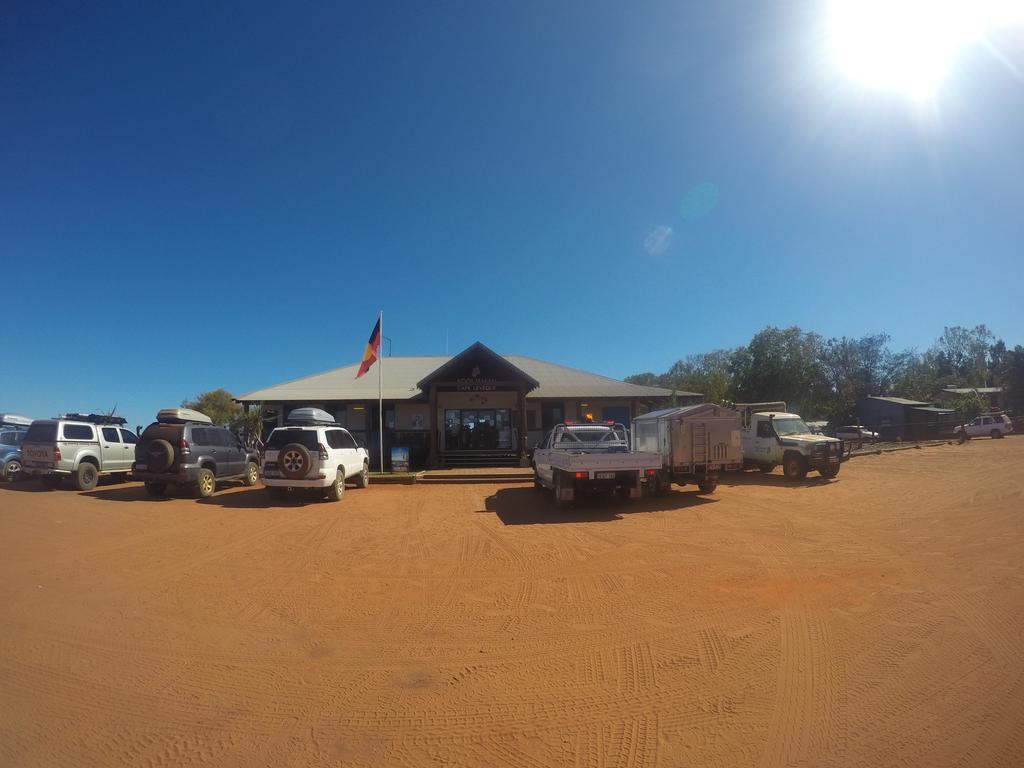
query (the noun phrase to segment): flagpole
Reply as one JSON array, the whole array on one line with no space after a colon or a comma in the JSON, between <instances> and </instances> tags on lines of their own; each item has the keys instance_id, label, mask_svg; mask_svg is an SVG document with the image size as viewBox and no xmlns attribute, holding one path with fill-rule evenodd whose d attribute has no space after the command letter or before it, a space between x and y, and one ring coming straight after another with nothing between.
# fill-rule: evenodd
<instances>
[{"instance_id":1,"label":"flagpole","mask_svg":"<svg viewBox=\"0 0 1024 768\"><path fill-rule=\"evenodd\" d=\"M385 468L384 463L384 444L383 421L382 388L383 346L383 312L381 309L379 317L379 331L378 348L380 353L378 361L379 416L379 440L380 470L382 474Z\"/></svg>"}]
</instances>

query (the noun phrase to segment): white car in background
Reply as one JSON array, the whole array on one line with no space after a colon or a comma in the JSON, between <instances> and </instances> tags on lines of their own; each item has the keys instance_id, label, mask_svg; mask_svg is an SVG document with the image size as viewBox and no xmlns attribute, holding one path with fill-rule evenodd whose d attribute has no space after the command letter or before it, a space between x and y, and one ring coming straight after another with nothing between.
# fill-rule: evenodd
<instances>
[{"instance_id":1,"label":"white car in background","mask_svg":"<svg viewBox=\"0 0 1024 768\"><path fill-rule=\"evenodd\" d=\"M966 425L954 427L954 432L959 435L963 430L968 438L989 436L995 439L1000 438L1013 431L1013 425L1011 419L1005 414L980 415Z\"/></svg>"},{"instance_id":2,"label":"white car in background","mask_svg":"<svg viewBox=\"0 0 1024 768\"><path fill-rule=\"evenodd\" d=\"M849 425L836 428L834 436L839 439L849 442L859 443L860 442L876 442L879 438L879 434L861 426Z\"/></svg>"},{"instance_id":3,"label":"white car in background","mask_svg":"<svg viewBox=\"0 0 1024 768\"><path fill-rule=\"evenodd\" d=\"M366 488L369 482L369 458L365 448L359 446L350 433L335 422L334 418L324 410L313 408L299 408L288 414L286 426L275 428L267 440L260 473L271 499L283 499L288 489L313 488L320 489L329 500L338 501L342 497L347 479L354 479L357 488Z\"/></svg>"}]
</instances>

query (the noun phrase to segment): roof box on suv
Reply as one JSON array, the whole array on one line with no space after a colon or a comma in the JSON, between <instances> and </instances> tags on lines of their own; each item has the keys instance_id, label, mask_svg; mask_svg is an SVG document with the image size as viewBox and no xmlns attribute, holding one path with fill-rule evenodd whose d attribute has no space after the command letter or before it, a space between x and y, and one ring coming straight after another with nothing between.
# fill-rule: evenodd
<instances>
[{"instance_id":1,"label":"roof box on suv","mask_svg":"<svg viewBox=\"0 0 1024 768\"><path fill-rule=\"evenodd\" d=\"M156 419L158 423L166 423L177 424L193 422L199 423L212 424L212 419L206 415L196 410L184 408L169 408L158 411Z\"/></svg>"},{"instance_id":2,"label":"roof box on suv","mask_svg":"<svg viewBox=\"0 0 1024 768\"><path fill-rule=\"evenodd\" d=\"M9 413L0 413L0 426L7 427L26 427L30 426L33 420L31 418Z\"/></svg>"},{"instance_id":3,"label":"roof box on suv","mask_svg":"<svg viewBox=\"0 0 1024 768\"><path fill-rule=\"evenodd\" d=\"M309 425L336 424L334 417L324 410L316 408L305 407L296 409L288 413L286 420L287 425Z\"/></svg>"}]
</instances>

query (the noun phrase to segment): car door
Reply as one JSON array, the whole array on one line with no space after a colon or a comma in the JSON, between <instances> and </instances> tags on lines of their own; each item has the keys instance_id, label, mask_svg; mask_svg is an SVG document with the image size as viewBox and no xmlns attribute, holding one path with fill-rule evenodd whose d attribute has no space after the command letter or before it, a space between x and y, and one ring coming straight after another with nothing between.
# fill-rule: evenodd
<instances>
[{"instance_id":1,"label":"car door","mask_svg":"<svg viewBox=\"0 0 1024 768\"><path fill-rule=\"evenodd\" d=\"M756 431L753 440L755 458L763 462L770 462L773 457L773 451L777 445L777 440L771 420L762 418L757 420L756 425Z\"/></svg>"},{"instance_id":2,"label":"car door","mask_svg":"<svg viewBox=\"0 0 1024 768\"><path fill-rule=\"evenodd\" d=\"M550 452L553 430L550 430L544 437L540 443L535 449L534 456L534 461L536 470L539 477L546 482L550 482L552 478L552 473L550 461Z\"/></svg>"},{"instance_id":3,"label":"car door","mask_svg":"<svg viewBox=\"0 0 1024 768\"><path fill-rule=\"evenodd\" d=\"M339 434L339 440L343 452L346 477L350 477L357 474L362 471L363 462L362 457L358 449L358 445L352 435L345 430L338 430Z\"/></svg>"},{"instance_id":4,"label":"car door","mask_svg":"<svg viewBox=\"0 0 1024 768\"><path fill-rule=\"evenodd\" d=\"M222 428L216 428L212 430L215 434L215 439L218 452L222 456L221 461L224 475L237 475L243 472L241 451L234 436L229 430Z\"/></svg>"},{"instance_id":5,"label":"car door","mask_svg":"<svg viewBox=\"0 0 1024 768\"><path fill-rule=\"evenodd\" d=\"M124 458L127 463L127 467L130 471L131 466L135 459L135 449L138 442L137 436L129 430L121 428L119 431L123 446L123 452Z\"/></svg>"},{"instance_id":6,"label":"car door","mask_svg":"<svg viewBox=\"0 0 1024 768\"><path fill-rule=\"evenodd\" d=\"M126 471L130 469L130 461L126 462L124 448L117 427L100 427L100 445L102 466L100 471L109 472L115 472Z\"/></svg>"}]
</instances>

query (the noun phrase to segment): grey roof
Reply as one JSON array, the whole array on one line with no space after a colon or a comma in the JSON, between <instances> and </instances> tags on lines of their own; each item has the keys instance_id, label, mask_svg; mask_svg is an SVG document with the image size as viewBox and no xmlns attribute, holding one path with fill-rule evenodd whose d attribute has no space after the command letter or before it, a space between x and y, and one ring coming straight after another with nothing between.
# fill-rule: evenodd
<instances>
[{"instance_id":1,"label":"grey roof","mask_svg":"<svg viewBox=\"0 0 1024 768\"><path fill-rule=\"evenodd\" d=\"M504 355L505 359L538 382L540 387L527 394L528 399L549 398L658 398L671 396L672 390L632 384L607 377L519 355ZM378 363L365 375L357 380L358 363L250 392L235 398L238 402L257 402L351 400L375 400L378 396ZM415 384L450 360L452 356L396 356L383 358L383 398L389 400L403 400L415 398L422 394ZM676 391L679 396L700 396L696 393Z\"/></svg>"},{"instance_id":2,"label":"grey roof","mask_svg":"<svg viewBox=\"0 0 1024 768\"><path fill-rule=\"evenodd\" d=\"M954 394L967 394L975 392L982 394L990 394L1001 393L1004 389L1001 387L967 387L963 388L949 387L944 387L942 392Z\"/></svg>"},{"instance_id":3,"label":"grey roof","mask_svg":"<svg viewBox=\"0 0 1024 768\"><path fill-rule=\"evenodd\" d=\"M683 416L694 414L703 409L720 407L710 403L702 403L685 406L675 407L652 411L634 418L634 421L656 420L661 418Z\"/></svg>"},{"instance_id":4,"label":"grey roof","mask_svg":"<svg viewBox=\"0 0 1024 768\"><path fill-rule=\"evenodd\" d=\"M913 406L930 406L932 403L911 400L903 398L895 397L869 396L865 399L889 402L895 404Z\"/></svg>"},{"instance_id":5,"label":"grey roof","mask_svg":"<svg viewBox=\"0 0 1024 768\"><path fill-rule=\"evenodd\" d=\"M952 409L933 406L916 406L911 408L911 410L948 414L956 413L956 411Z\"/></svg>"}]
</instances>

